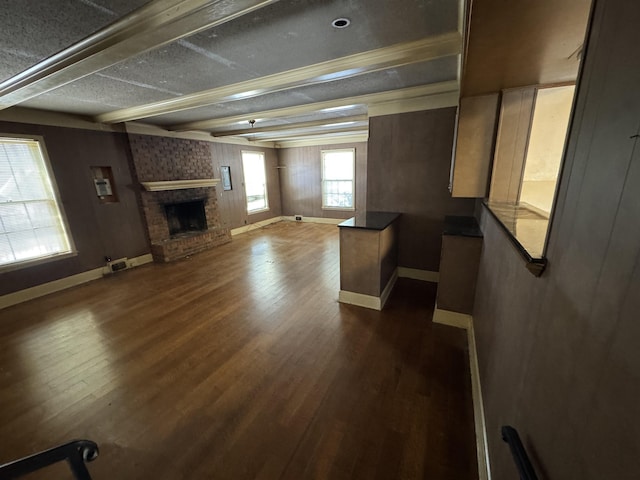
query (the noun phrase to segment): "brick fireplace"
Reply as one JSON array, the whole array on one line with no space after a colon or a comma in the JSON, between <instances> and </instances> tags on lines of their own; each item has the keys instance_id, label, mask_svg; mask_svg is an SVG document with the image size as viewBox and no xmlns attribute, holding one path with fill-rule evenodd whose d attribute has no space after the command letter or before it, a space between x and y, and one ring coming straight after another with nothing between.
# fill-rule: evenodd
<instances>
[{"instance_id":1,"label":"brick fireplace","mask_svg":"<svg viewBox=\"0 0 640 480\"><path fill-rule=\"evenodd\" d=\"M174 260L229 242L231 238L229 230L221 227L217 201L216 187L208 187L186 188L171 190L147 191L143 189L140 194L142 207L151 245L151 252L155 261L166 262ZM210 146L207 142L145 135L129 134L135 172L139 182L168 182L186 180L213 179L214 175ZM187 226L177 233L175 226L181 221L175 219L171 219L171 227L167 215L184 209L175 205L184 205L190 202L201 202L204 210L204 225ZM194 219L184 219L182 223L193 224Z\"/></svg>"}]
</instances>

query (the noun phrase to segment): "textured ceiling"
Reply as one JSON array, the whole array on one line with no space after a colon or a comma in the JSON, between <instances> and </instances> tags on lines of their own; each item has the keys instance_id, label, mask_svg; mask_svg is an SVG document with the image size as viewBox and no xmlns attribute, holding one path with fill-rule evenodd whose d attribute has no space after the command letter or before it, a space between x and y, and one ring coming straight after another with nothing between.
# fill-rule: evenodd
<instances>
[{"instance_id":1,"label":"textured ceiling","mask_svg":"<svg viewBox=\"0 0 640 480\"><path fill-rule=\"evenodd\" d=\"M458 31L459 0L280 0L218 25L142 53L137 52L104 68L21 102L18 106L93 116L181 97L351 55ZM0 79L6 80L116 21L147 3L143 1L107 0L11 0L4 3L0 13ZM458 55L448 53L370 71L343 79L297 85L239 100L220 102L153 116L138 116L136 120L166 127L191 122L270 110L456 80L458 68ZM344 113L311 112L287 118L274 119L264 125L316 120L344 115ZM334 29L330 22L337 17L348 17L352 23L347 29ZM218 130L239 128L235 122Z\"/></svg>"},{"instance_id":2,"label":"textured ceiling","mask_svg":"<svg viewBox=\"0 0 640 480\"><path fill-rule=\"evenodd\" d=\"M428 95L451 92L451 81L457 79L460 48L447 46L444 37L456 34L461 23L460 0L154 0L4 0L0 13L0 108L16 106L88 116L104 122L137 121L172 129L197 128L218 133L235 130L259 113L258 124L263 128L366 114L370 103L363 99L356 108L341 111L324 107L354 103L353 97L389 92L407 104L415 99L403 90L431 84L436 89ZM576 78L579 61L577 53L584 37L591 0L549 0L531 1L475 0L472 15L463 94L470 95L530 84L569 81ZM96 38L96 32L106 35L119 27L123 28L85 57L89 66L65 53ZM410 57L408 42L434 41L437 46ZM349 62L336 60L356 54L366 56L364 67L349 70ZM53 77L40 74L58 51L64 62L55 66ZM330 22L339 16L351 19L350 27L335 30ZM326 102L320 107L291 111L286 108ZM381 64L376 49L392 49ZM308 71L309 76L288 77L293 69ZM254 80L265 88L247 87L242 82Z\"/></svg>"},{"instance_id":3,"label":"textured ceiling","mask_svg":"<svg viewBox=\"0 0 640 480\"><path fill-rule=\"evenodd\" d=\"M3 0L0 10L0 81L8 78L63 49L111 23L118 18L145 4L148 0L110 0L106 1L94 0Z\"/></svg>"}]
</instances>

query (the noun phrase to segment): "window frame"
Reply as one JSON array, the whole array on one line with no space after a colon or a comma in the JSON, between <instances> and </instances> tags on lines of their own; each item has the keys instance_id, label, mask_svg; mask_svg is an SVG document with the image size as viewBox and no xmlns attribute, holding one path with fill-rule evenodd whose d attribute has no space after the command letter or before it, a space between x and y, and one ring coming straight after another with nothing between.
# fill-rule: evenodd
<instances>
[{"instance_id":1,"label":"window frame","mask_svg":"<svg viewBox=\"0 0 640 480\"><path fill-rule=\"evenodd\" d=\"M268 180L266 166L266 156L263 151L245 150L241 150L241 157L243 176L243 182L245 198L245 208L248 215L252 215L270 211L269 200L269 195ZM254 210L249 210L247 190L246 174L244 160L244 154L261 155L265 181L264 186L264 192L265 206L266 207Z\"/></svg>"},{"instance_id":2,"label":"window frame","mask_svg":"<svg viewBox=\"0 0 640 480\"><path fill-rule=\"evenodd\" d=\"M553 223L562 174L566 158L572 124L574 116L578 91L578 81L536 85L506 89L502 91L497 128L496 132L497 136L493 155L493 159L488 191L483 203L488 212L494 217L521 254L527 263L527 269L536 276L541 276L546 267L549 238ZM537 106L538 94L539 90L573 86L573 96L569 113L553 194L550 211L547 212L525 202L523 206L520 205L520 200L528 156L532 130ZM522 92L525 96L528 91L532 91L531 110L527 118L526 136L524 142L523 158L520 162L515 158L508 159L508 163L498 164L497 155L502 132L504 101L505 92ZM524 217L524 212L530 212L546 219L546 226L540 254L533 251L522 235L519 235L511 224ZM512 176L514 170L519 171L517 184L511 181L509 188L511 192L513 185L517 186L517 193L507 195L516 199L515 201L495 201L493 189L496 178L496 169L500 169L500 175L510 170Z\"/></svg>"},{"instance_id":3,"label":"window frame","mask_svg":"<svg viewBox=\"0 0 640 480\"><path fill-rule=\"evenodd\" d=\"M321 210L344 211L356 211L356 149L353 147L351 148L327 149L321 150ZM352 155L352 176L351 180L352 186L352 207L343 207L325 206L325 182L330 181L336 181L334 180L327 180L325 177L325 153L335 153L337 152L350 152ZM350 181L348 180L337 180L340 181Z\"/></svg>"},{"instance_id":4,"label":"window frame","mask_svg":"<svg viewBox=\"0 0 640 480\"><path fill-rule=\"evenodd\" d=\"M52 169L45 140L43 136L17 133L8 133L0 132L0 141L5 139L10 140L29 140L37 142L38 144L44 169L49 181L54 201L60 214L60 220L61 226L66 236L69 247L69 251L17 261L8 264L0 265L0 273L10 272L72 257L77 256L78 254L66 213L59 191L56 178Z\"/></svg>"}]
</instances>

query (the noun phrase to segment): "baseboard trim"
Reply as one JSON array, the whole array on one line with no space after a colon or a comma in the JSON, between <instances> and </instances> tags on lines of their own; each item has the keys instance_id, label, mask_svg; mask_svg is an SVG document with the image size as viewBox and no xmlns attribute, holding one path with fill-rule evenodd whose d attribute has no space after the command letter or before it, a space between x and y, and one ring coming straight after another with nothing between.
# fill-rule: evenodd
<instances>
[{"instance_id":1,"label":"baseboard trim","mask_svg":"<svg viewBox=\"0 0 640 480\"><path fill-rule=\"evenodd\" d=\"M130 258L123 258L114 260L102 268L102 275L109 275L115 273L110 267L110 265L124 261L127 265L127 269L144 264L153 262L153 257L150 253L138 257Z\"/></svg>"},{"instance_id":2,"label":"baseboard trim","mask_svg":"<svg viewBox=\"0 0 640 480\"><path fill-rule=\"evenodd\" d=\"M470 327L467 331L469 349L470 369L472 388L472 394L474 409L474 419L476 435L477 458L478 464L479 480L491 480L487 434L482 393L479 372L479 368L473 321L470 321Z\"/></svg>"},{"instance_id":3,"label":"baseboard trim","mask_svg":"<svg viewBox=\"0 0 640 480\"><path fill-rule=\"evenodd\" d=\"M239 234L245 233L249 231L261 228L268 225L282 221L283 217L279 216L268 219L250 224L230 230L231 236L235 236Z\"/></svg>"},{"instance_id":4,"label":"baseboard trim","mask_svg":"<svg viewBox=\"0 0 640 480\"><path fill-rule=\"evenodd\" d=\"M243 226L231 230L230 232L232 236L234 236L266 226L281 221L287 221L296 222L295 216L278 216L269 219ZM303 215L301 222L299 219L298 222L309 223L332 224L336 225L344 221L345 219L324 218L318 217L304 217Z\"/></svg>"},{"instance_id":5,"label":"baseboard trim","mask_svg":"<svg viewBox=\"0 0 640 480\"><path fill-rule=\"evenodd\" d=\"M347 219L324 218L322 217L308 217L302 216L302 220L295 220L295 216L283 216L282 219L286 221L298 222L307 223L333 224L337 225L341 223Z\"/></svg>"},{"instance_id":6,"label":"baseboard trim","mask_svg":"<svg viewBox=\"0 0 640 480\"><path fill-rule=\"evenodd\" d=\"M439 273L434 271L430 271L405 267L398 267L398 277L402 278L406 278L429 282L438 283L439 279Z\"/></svg>"},{"instance_id":7,"label":"baseboard trim","mask_svg":"<svg viewBox=\"0 0 640 480\"><path fill-rule=\"evenodd\" d=\"M376 310L381 311L381 305L380 298L374 296L343 290L339 290L338 302L348 304Z\"/></svg>"},{"instance_id":8,"label":"baseboard trim","mask_svg":"<svg viewBox=\"0 0 640 480\"><path fill-rule=\"evenodd\" d=\"M436 304L432 321L437 323L455 327L465 329L467 333L473 405L474 409L474 420L479 480L491 480L491 475L484 408L480 381L476 342L472 316L456 312L446 310L438 309Z\"/></svg>"},{"instance_id":9,"label":"baseboard trim","mask_svg":"<svg viewBox=\"0 0 640 480\"><path fill-rule=\"evenodd\" d=\"M435 323L446 325L467 330L472 329L472 316L470 315L447 310L439 309L436 303L432 321Z\"/></svg>"},{"instance_id":10,"label":"baseboard trim","mask_svg":"<svg viewBox=\"0 0 640 480\"><path fill-rule=\"evenodd\" d=\"M104 267L94 269L32 287L0 296L0 309L6 308L21 303L50 294L102 278L104 274ZM151 254L146 254L141 256L127 259L127 264L129 268L142 265L153 261Z\"/></svg>"},{"instance_id":11,"label":"baseboard trim","mask_svg":"<svg viewBox=\"0 0 640 480\"><path fill-rule=\"evenodd\" d=\"M381 311L386 303L396 283L398 277L397 270L395 270L384 289L380 297L353 292L344 290L340 290L338 300L339 302L376 310Z\"/></svg>"},{"instance_id":12,"label":"baseboard trim","mask_svg":"<svg viewBox=\"0 0 640 480\"><path fill-rule=\"evenodd\" d=\"M380 299L381 305L381 309L384 307L395 285L398 278L398 272L396 268L384 289L381 295Z\"/></svg>"}]
</instances>

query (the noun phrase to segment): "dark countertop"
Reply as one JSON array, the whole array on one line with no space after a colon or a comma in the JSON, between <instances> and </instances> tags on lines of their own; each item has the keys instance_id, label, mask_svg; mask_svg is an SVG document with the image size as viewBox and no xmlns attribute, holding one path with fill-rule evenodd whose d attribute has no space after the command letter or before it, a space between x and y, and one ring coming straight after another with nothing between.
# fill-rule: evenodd
<instances>
[{"instance_id":1,"label":"dark countertop","mask_svg":"<svg viewBox=\"0 0 640 480\"><path fill-rule=\"evenodd\" d=\"M446 216L445 218L443 235L449 235L473 237L482 237L483 235L474 216Z\"/></svg>"},{"instance_id":2,"label":"dark countertop","mask_svg":"<svg viewBox=\"0 0 640 480\"><path fill-rule=\"evenodd\" d=\"M363 212L339 224L338 227L343 228L352 228L374 230L380 231L385 229L402 214L390 212Z\"/></svg>"}]
</instances>

